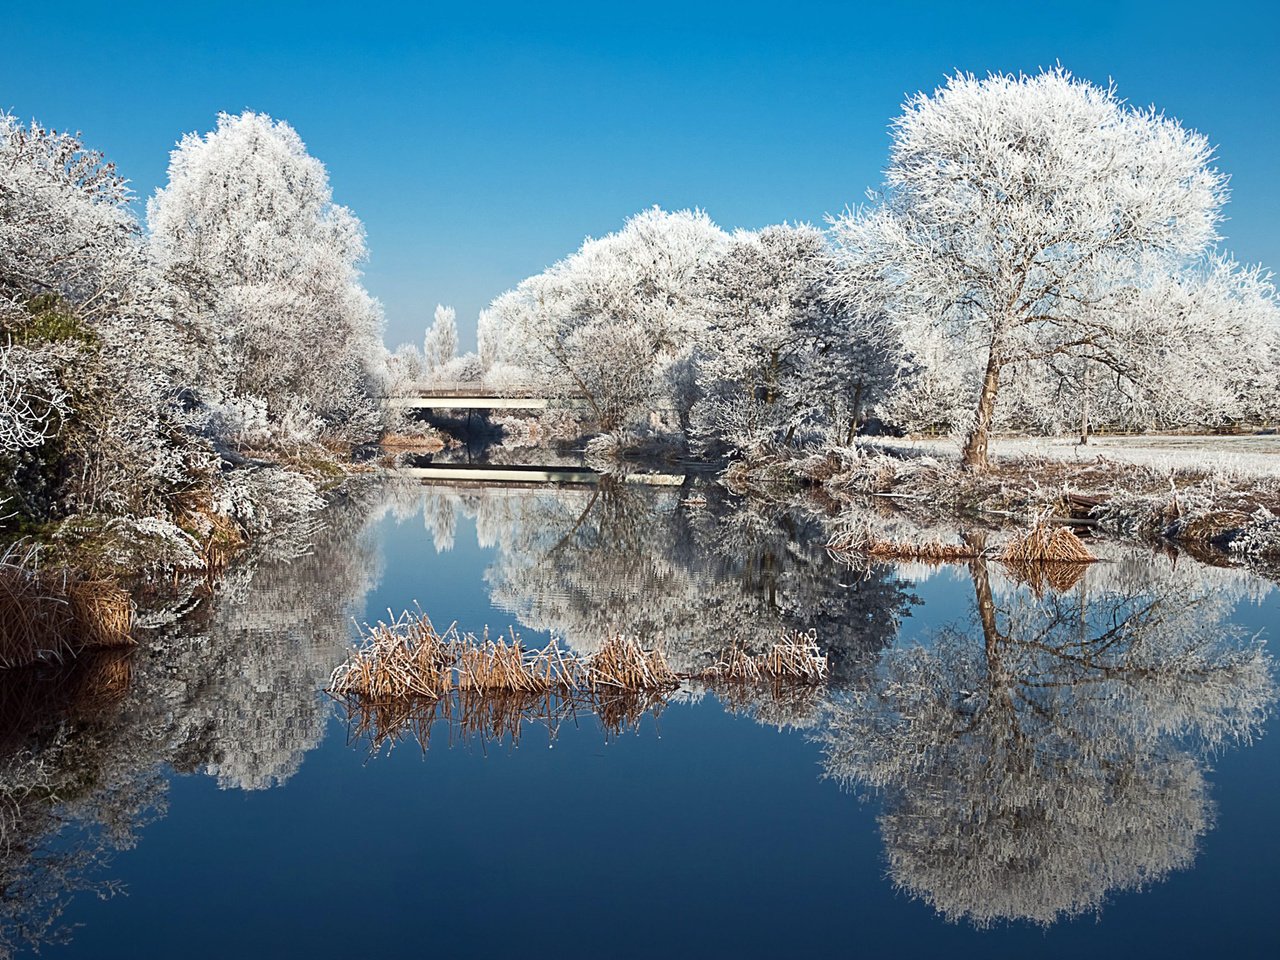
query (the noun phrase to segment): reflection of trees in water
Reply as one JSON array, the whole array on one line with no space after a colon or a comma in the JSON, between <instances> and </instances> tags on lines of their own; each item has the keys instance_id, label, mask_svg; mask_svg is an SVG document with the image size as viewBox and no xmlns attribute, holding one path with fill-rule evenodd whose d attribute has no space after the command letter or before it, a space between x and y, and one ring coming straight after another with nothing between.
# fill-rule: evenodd
<instances>
[{"instance_id":1,"label":"reflection of trees in water","mask_svg":"<svg viewBox=\"0 0 1280 960\"><path fill-rule=\"evenodd\" d=\"M1096 908L1110 890L1132 889L1189 864L1212 815L1202 764L1208 750L1252 732L1275 694L1262 650L1229 632L1235 601L1258 598L1256 577L1100 546L1112 562L1095 566L1073 592L1035 597L997 566L974 565L976 636L949 631L928 647L892 648L900 621L913 601L900 576L883 568L864 574L832 562L826 551L825 516L798 506L768 511L735 509L705 490L444 491L407 484L364 490L333 504L320 527L291 531L238 566L215 598L183 617L150 610L151 633L131 656L0 678L0 756L0 943L51 938L61 902L100 877L103 857L131 843L139 825L163 810L166 766L214 775L224 787L260 788L286 780L321 737L330 708L316 693L347 649L349 619L376 578L377 557L364 531L386 509L402 519L422 515L443 550L453 543L458 512L474 517L481 544L498 548L488 575L494 600L530 628L553 633L587 653L612 630L664 641L674 667L696 671L733 641L760 649L785 629L814 629L834 660L836 691L775 705L746 704L764 721L818 726L830 776L885 794L882 827L893 879L949 916L984 923L1021 916L1042 922Z\"/></svg>"},{"instance_id":2,"label":"reflection of trees in water","mask_svg":"<svg viewBox=\"0 0 1280 960\"><path fill-rule=\"evenodd\" d=\"M377 575L376 556L364 532L378 492L370 489L336 501L318 525L282 533L238 564L214 598L181 618L153 609L145 619L159 624L125 660L108 671L97 658L83 658L64 667L0 673L0 710L5 722L0 748L0 956L24 941L36 943L56 938L60 908L75 890L102 886L99 867L110 852L131 845L138 826L163 811L166 764L181 772L200 771L217 777L220 786L257 790L287 780L297 769L304 753L318 743L332 709L318 692L349 646L349 623Z\"/></svg>"},{"instance_id":3,"label":"reflection of trees in water","mask_svg":"<svg viewBox=\"0 0 1280 960\"><path fill-rule=\"evenodd\" d=\"M451 509L474 515L481 540L497 546L497 557L487 573L494 604L507 610L527 628L554 634L579 653L591 653L608 635L620 633L662 644L674 669L687 673L710 666L717 653L736 643L760 651L786 630L814 628L840 673L851 671L892 640L911 600L896 578L883 572L854 573L835 563L826 550L825 517L797 506L765 512L731 507L712 490L660 489L614 484L586 489L552 489L508 494L485 491L461 492L438 488L425 491L424 516L438 543L452 543Z\"/></svg>"},{"instance_id":4,"label":"reflection of trees in water","mask_svg":"<svg viewBox=\"0 0 1280 960\"><path fill-rule=\"evenodd\" d=\"M1203 760L1212 750L1255 733L1276 695L1268 658L1259 644L1236 633L1228 620L1234 600L1217 575L1195 565L1111 564L1092 569L1075 591L1038 598L1007 583L993 590L993 568L979 560L971 566L977 623L974 632L945 631L931 644L887 651L870 686L834 697L820 735L828 775L847 785L882 792L881 826L892 880L951 919L966 918L980 926L1014 918L1046 923L1099 908L1110 891L1139 888L1189 864L1212 818Z\"/></svg>"}]
</instances>

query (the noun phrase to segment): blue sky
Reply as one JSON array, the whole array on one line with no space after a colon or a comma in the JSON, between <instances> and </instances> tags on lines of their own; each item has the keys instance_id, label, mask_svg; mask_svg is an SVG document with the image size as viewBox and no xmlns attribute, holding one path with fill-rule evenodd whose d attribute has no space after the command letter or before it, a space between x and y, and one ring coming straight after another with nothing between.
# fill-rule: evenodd
<instances>
[{"instance_id":1,"label":"blue sky","mask_svg":"<svg viewBox=\"0 0 1280 960\"><path fill-rule=\"evenodd\" d=\"M1116 80L1121 95L1140 105L1154 104L1210 136L1233 183L1226 245L1244 260L1280 266L1277 98L1279 5L1259 3L873 3L520 3L47 3L10 1L0 13L5 46L0 65L0 107L55 127L75 129L113 158L143 197L164 181L168 152L182 132L210 129L219 110L256 109L290 121L329 169L336 195L366 223L372 255L366 282L387 307L389 342L419 338L437 300L457 306L464 346L473 342L474 315L492 297L647 205L700 206L725 227L755 227L785 219L820 222L878 185L887 152L887 125L908 93L936 87L949 71L1032 70L1058 62L1092 81Z\"/></svg>"}]
</instances>

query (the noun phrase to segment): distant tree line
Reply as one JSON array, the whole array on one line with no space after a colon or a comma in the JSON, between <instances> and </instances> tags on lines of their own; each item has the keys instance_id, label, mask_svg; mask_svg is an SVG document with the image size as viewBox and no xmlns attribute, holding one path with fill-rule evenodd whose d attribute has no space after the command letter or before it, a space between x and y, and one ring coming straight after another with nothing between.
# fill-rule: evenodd
<instances>
[{"instance_id":1,"label":"distant tree line","mask_svg":"<svg viewBox=\"0 0 1280 960\"><path fill-rule=\"evenodd\" d=\"M741 455L804 441L843 443L871 416L902 431L950 432L961 442L965 465L983 468L992 431L1081 432L1223 425L1274 420L1280 410L1280 311L1269 273L1239 264L1217 248L1227 185L1205 137L1154 111L1133 108L1106 89L1057 69L1032 76L952 76L937 92L912 97L895 123L885 184L869 204L831 219L828 231L790 223L727 235L700 211L647 210L496 299L484 314L487 366L510 380L512 364L554 395L579 398L600 430L661 434Z\"/></svg>"}]
</instances>

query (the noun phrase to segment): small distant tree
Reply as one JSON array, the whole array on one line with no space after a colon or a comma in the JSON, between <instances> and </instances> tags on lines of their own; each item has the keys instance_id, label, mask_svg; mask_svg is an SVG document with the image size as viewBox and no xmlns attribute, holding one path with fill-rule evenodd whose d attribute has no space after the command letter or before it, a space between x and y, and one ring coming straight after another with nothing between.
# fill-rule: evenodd
<instances>
[{"instance_id":1,"label":"small distant tree","mask_svg":"<svg viewBox=\"0 0 1280 960\"><path fill-rule=\"evenodd\" d=\"M477 354L482 371L488 372L498 360L501 352L501 326L499 320L489 308L480 311L477 322Z\"/></svg>"},{"instance_id":2,"label":"small distant tree","mask_svg":"<svg viewBox=\"0 0 1280 960\"><path fill-rule=\"evenodd\" d=\"M436 373L455 357L457 352L458 338L456 319L456 311L451 307L437 304L434 314L434 322L425 335L423 353L425 370L429 373Z\"/></svg>"},{"instance_id":3,"label":"small distant tree","mask_svg":"<svg viewBox=\"0 0 1280 960\"><path fill-rule=\"evenodd\" d=\"M1115 321L1138 258L1157 256L1175 262L1201 255L1214 240L1226 189L1225 178L1212 167L1209 141L1159 113L1129 107L1111 90L1078 80L1060 68L1032 76L955 74L940 90L911 98L895 124L882 206L840 217L833 227L848 273L845 294L870 298L910 348L917 339L949 344L950 352L940 360L963 368L970 412L963 427L962 461L970 469L984 469L1002 387L1013 367L1064 357L1084 358L1132 377Z\"/></svg>"}]
</instances>

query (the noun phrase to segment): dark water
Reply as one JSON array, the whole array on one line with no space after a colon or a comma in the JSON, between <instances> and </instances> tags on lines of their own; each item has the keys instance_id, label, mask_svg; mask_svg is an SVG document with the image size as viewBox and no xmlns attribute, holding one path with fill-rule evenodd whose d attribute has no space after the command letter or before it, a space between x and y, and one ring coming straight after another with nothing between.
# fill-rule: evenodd
<instances>
[{"instance_id":1,"label":"dark water","mask_svg":"<svg viewBox=\"0 0 1280 960\"><path fill-rule=\"evenodd\" d=\"M724 502L712 490L448 490L407 486L361 491L332 509L324 527L293 533L242 568L217 601L171 622L158 610L151 639L128 667L39 681L65 694L37 717L14 712L3 742L6 851L2 863L4 932L19 953L64 900L71 943L43 949L48 957L607 956L1199 957L1276 955L1280 769L1272 666L1256 635L1280 622L1276 591L1253 575L1111 545L1080 581L1064 572L1029 586L1001 565L851 569L827 555L828 520L817 506L757 513ZM533 723L513 745L437 734L425 756L411 740L373 756L319 691L350 640L350 619L374 619L417 602L442 625L515 627L532 643L553 634L586 653L612 630L661 638L677 669L704 667L730 641L764 645L786 628L815 629L832 660L833 684L808 696L724 706L706 691L686 690L636 729L608 737L592 716L561 726L554 743Z\"/></svg>"}]
</instances>

